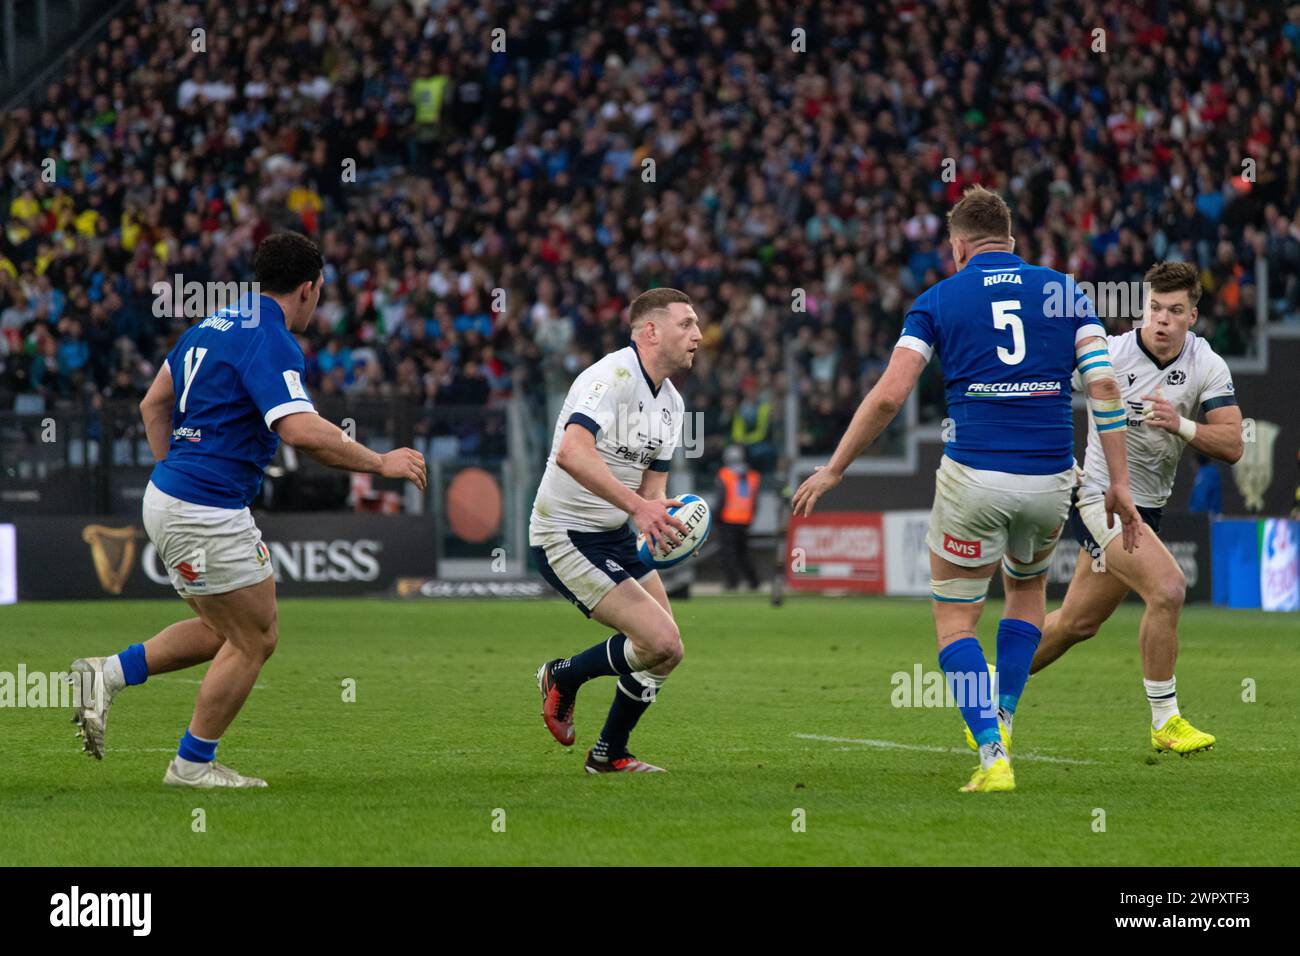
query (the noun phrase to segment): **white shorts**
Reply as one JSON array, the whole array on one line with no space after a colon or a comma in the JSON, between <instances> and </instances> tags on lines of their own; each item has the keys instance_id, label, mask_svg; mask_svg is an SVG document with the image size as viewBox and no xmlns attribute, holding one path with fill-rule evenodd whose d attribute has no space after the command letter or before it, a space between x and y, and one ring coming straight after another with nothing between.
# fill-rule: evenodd
<instances>
[{"instance_id":1,"label":"white shorts","mask_svg":"<svg viewBox=\"0 0 1300 956\"><path fill-rule=\"evenodd\" d=\"M154 545L176 591L183 597L220 594L257 584L273 574L270 556L248 508L230 509L199 505L176 498L162 491L150 481L143 498L143 522L147 535Z\"/></svg>"},{"instance_id":2,"label":"white shorts","mask_svg":"<svg viewBox=\"0 0 1300 956\"><path fill-rule=\"evenodd\" d=\"M1030 564L1033 555L1055 544L1067 517L1076 476L1074 469L1051 475L1022 475L974 469L944 456L936 473L936 490L926 542L932 552L955 564L966 567L980 567L1003 559L1022 564Z\"/></svg>"}]
</instances>

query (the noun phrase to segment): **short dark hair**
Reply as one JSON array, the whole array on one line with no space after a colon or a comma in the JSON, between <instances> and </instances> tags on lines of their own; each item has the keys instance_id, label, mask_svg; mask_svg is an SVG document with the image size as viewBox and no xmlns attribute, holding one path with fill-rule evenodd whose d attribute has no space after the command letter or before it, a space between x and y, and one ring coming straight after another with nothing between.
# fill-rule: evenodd
<instances>
[{"instance_id":1,"label":"short dark hair","mask_svg":"<svg viewBox=\"0 0 1300 956\"><path fill-rule=\"evenodd\" d=\"M1203 291L1197 266L1187 262L1174 262L1166 261L1157 263L1148 270L1144 278L1152 292L1163 293L1187 291L1190 306L1195 308Z\"/></svg>"},{"instance_id":2,"label":"short dark hair","mask_svg":"<svg viewBox=\"0 0 1300 956\"><path fill-rule=\"evenodd\" d=\"M636 332L653 312L664 309L675 303L692 304L689 296L678 290L664 287L646 291L632 301L629 312L629 319L632 331Z\"/></svg>"},{"instance_id":3,"label":"short dark hair","mask_svg":"<svg viewBox=\"0 0 1300 956\"><path fill-rule=\"evenodd\" d=\"M318 247L304 235L293 232L282 232L267 236L258 246L254 254L253 268L256 279L264 293L283 294L291 292L305 282L314 283L323 270L323 257Z\"/></svg>"},{"instance_id":4,"label":"short dark hair","mask_svg":"<svg viewBox=\"0 0 1300 956\"><path fill-rule=\"evenodd\" d=\"M979 185L966 189L962 197L948 213L949 234L974 240L987 239L1008 239L1011 234L1011 216L1009 208L1000 195Z\"/></svg>"}]
</instances>

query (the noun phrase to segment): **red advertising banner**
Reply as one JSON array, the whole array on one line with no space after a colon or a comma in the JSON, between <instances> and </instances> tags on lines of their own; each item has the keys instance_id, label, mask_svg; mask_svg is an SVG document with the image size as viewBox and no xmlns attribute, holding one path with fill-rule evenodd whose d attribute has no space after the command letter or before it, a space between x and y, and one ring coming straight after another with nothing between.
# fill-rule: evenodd
<instances>
[{"instance_id":1,"label":"red advertising banner","mask_svg":"<svg viewBox=\"0 0 1300 956\"><path fill-rule=\"evenodd\" d=\"M794 589L813 590L848 590L864 593L884 594L885 584L883 524L881 513L847 512L817 513L809 517L792 516L788 531L787 586Z\"/></svg>"}]
</instances>

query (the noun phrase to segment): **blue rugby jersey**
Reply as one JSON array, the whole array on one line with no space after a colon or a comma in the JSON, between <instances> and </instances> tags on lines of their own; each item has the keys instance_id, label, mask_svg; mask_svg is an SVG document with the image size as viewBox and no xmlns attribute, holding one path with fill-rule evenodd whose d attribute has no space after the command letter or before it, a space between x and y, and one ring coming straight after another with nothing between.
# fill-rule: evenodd
<instances>
[{"instance_id":1,"label":"blue rugby jersey","mask_svg":"<svg viewBox=\"0 0 1300 956\"><path fill-rule=\"evenodd\" d=\"M285 323L283 311L271 297L261 295L255 321L237 307L220 310L185 331L167 357L175 394L168 457L155 465L150 479L161 491L188 502L222 508L245 508L258 494L264 469L278 448L279 438L271 426L281 417L298 412L316 412L303 383L304 355Z\"/></svg>"},{"instance_id":2,"label":"blue rugby jersey","mask_svg":"<svg viewBox=\"0 0 1300 956\"><path fill-rule=\"evenodd\" d=\"M928 358L938 351L953 429L944 454L967 467L1026 475L1056 474L1073 467L1073 428L1070 406L1071 378L1076 366L1076 343L1106 334L1090 303L1069 276L1044 267L1030 265L1009 252L989 252L975 255L962 270L932 286L918 297L907 314L897 347L911 348Z\"/></svg>"}]
</instances>

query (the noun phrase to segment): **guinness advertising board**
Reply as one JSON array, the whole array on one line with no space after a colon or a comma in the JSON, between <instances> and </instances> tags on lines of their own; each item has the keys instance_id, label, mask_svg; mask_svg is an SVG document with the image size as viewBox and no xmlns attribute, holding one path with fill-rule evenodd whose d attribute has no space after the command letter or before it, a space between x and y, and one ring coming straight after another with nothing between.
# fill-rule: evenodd
<instances>
[{"instance_id":1,"label":"guinness advertising board","mask_svg":"<svg viewBox=\"0 0 1300 956\"><path fill-rule=\"evenodd\" d=\"M312 597L384 593L392 588L399 577L435 577L433 518L370 514L326 513L322 514L262 514L255 516L276 575L278 595ZM174 595L168 574L139 522L100 516L78 517L39 516L11 519L15 532L17 599L162 598Z\"/></svg>"}]
</instances>

